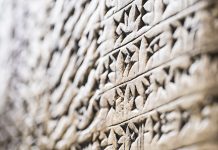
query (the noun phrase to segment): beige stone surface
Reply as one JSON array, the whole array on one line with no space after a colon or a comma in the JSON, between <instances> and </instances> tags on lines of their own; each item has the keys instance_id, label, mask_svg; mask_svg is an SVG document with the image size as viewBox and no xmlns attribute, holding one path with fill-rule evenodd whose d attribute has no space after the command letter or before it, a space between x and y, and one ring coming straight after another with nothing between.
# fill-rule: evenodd
<instances>
[{"instance_id":1,"label":"beige stone surface","mask_svg":"<svg viewBox=\"0 0 218 150\"><path fill-rule=\"evenodd\" d=\"M28 0L0 0L0 121L0 149L41 150L57 149L62 150L78 150L82 149L93 150L103 149L108 150L170 150L174 149L183 150L218 150L218 0L212 0Z\"/></svg>"}]
</instances>

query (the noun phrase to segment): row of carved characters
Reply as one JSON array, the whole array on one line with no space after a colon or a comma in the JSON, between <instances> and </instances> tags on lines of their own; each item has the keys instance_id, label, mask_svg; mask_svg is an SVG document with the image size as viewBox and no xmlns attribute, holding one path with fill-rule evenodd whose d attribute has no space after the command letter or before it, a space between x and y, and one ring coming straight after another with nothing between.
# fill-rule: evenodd
<instances>
[{"instance_id":1,"label":"row of carved characters","mask_svg":"<svg viewBox=\"0 0 218 150\"><path fill-rule=\"evenodd\" d=\"M201 9L196 12L192 12L186 16L179 16L174 18L170 21L166 23L153 28L148 32L138 38L132 42L124 46L101 58L98 67L97 67L100 78L100 88L104 91L131 79L136 76L174 59L182 54L189 53L196 53L213 50L217 43L217 34L214 33L214 31L218 31L217 22L217 10L217 4L212 7L210 6Z\"/></svg>"},{"instance_id":2,"label":"row of carved characters","mask_svg":"<svg viewBox=\"0 0 218 150\"><path fill-rule=\"evenodd\" d=\"M185 7L189 6L198 1L199 0L189 0L181 1L165 0L161 1L161 3L155 1L143 0L104 0L104 11L105 11L103 20L105 20L111 17L123 9L128 9L130 5L139 4L141 4L141 6L144 6L145 11L141 11L144 12L149 12L154 9L159 9L162 8L162 14L164 11L163 18L164 19L172 15L178 11L178 9L181 10ZM173 7L175 8L176 6L176 10L172 9ZM157 7L155 8L152 6L156 6L157 4ZM147 20L146 18L146 16L144 20ZM151 19L147 19L149 20Z\"/></svg>"},{"instance_id":3,"label":"row of carved characters","mask_svg":"<svg viewBox=\"0 0 218 150\"><path fill-rule=\"evenodd\" d=\"M121 10L116 13L111 17L101 22L102 29L102 33L99 40L100 45L98 49L100 50L101 55L105 55L110 52L122 46L127 44L144 33L148 31L160 23L163 23L170 18L177 14L184 14L190 11L189 9L196 7L198 5L207 5L213 2L212 1L198 0L141 0L135 0L129 5L128 5Z\"/></svg>"},{"instance_id":4,"label":"row of carved characters","mask_svg":"<svg viewBox=\"0 0 218 150\"><path fill-rule=\"evenodd\" d=\"M138 115L142 113L156 108L173 100L177 98L188 94L205 90L212 88L217 86L217 82L216 74L218 73L217 62L217 53L212 53L204 54L200 54L192 56L183 56L173 61L146 73L141 75L134 79L121 85L114 88L102 94L100 101L100 108L108 108L108 113L106 118L106 122L107 126L108 126L122 122ZM212 78L215 80L208 80ZM120 116L123 118L118 119ZM198 85L196 88L196 84ZM207 70L207 72L204 71ZM204 76L201 75L204 74Z\"/></svg>"},{"instance_id":5,"label":"row of carved characters","mask_svg":"<svg viewBox=\"0 0 218 150\"><path fill-rule=\"evenodd\" d=\"M138 148L145 149L174 149L182 146L187 145L201 141L209 140L215 137L218 133L218 129L216 125L218 120L216 116L218 112L217 96L212 93L216 93L218 91L216 89L211 93L202 93L195 94L185 97L178 99L170 104L161 107L157 109L147 113L141 115L135 118L131 119L126 122L113 126L109 127L103 131L95 132L90 139L80 144L75 146L75 149L101 149L112 150L117 149L121 150L128 149L134 149ZM192 131L192 135L188 134ZM215 126L215 128L210 128Z\"/></svg>"}]
</instances>

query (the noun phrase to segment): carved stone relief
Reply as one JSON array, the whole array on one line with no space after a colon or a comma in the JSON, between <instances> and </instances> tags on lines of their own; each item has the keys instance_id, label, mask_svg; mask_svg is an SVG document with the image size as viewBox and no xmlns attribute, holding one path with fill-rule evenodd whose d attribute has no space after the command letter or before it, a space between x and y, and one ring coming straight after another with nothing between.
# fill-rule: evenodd
<instances>
[{"instance_id":1,"label":"carved stone relief","mask_svg":"<svg viewBox=\"0 0 218 150\"><path fill-rule=\"evenodd\" d=\"M218 1L214 0L80 0L34 0L30 1L20 0L6 0L2 2L5 14L13 18L0 19L2 26L8 26L8 30L0 30L0 42L5 40L1 49L8 50L10 63L10 79L7 83L7 93L4 94L6 101L0 117L0 149L56 149L63 150L67 149L78 150L82 149L93 150L103 149L108 150L133 150L137 149L148 150L218 150L218 37Z\"/></svg>"}]
</instances>

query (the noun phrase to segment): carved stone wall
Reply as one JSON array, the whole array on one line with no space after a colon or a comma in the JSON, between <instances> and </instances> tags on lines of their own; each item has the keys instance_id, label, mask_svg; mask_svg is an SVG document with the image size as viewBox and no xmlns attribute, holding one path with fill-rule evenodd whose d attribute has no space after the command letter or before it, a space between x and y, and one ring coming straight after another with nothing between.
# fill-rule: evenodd
<instances>
[{"instance_id":1,"label":"carved stone wall","mask_svg":"<svg viewBox=\"0 0 218 150\"><path fill-rule=\"evenodd\" d=\"M3 84L0 94L2 101L0 120L0 149L16 149L27 150L32 149L41 150L56 149L63 150L67 149L78 150L82 149L93 150L103 149L108 150L134 150L138 149L147 150L169 150L173 149L186 150L218 150L218 144L218 0L212 0L28 0L0 0L1 5L0 16L0 25L1 65Z\"/></svg>"}]
</instances>

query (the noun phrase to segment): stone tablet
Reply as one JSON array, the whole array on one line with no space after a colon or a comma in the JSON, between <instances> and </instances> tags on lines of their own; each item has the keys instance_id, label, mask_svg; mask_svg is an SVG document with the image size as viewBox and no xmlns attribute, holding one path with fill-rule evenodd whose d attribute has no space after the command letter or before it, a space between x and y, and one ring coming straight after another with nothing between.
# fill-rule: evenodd
<instances>
[{"instance_id":1,"label":"stone tablet","mask_svg":"<svg viewBox=\"0 0 218 150\"><path fill-rule=\"evenodd\" d=\"M0 42L2 54L0 63L1 69L4 74L0 72L3 80L0 91L2 102L0 117L0 149L41 150L69 150L171 150L175 149L182 150L218 150L218 0L212 0L28 0L0 0Z\"/></svg>"}]
</instances>

